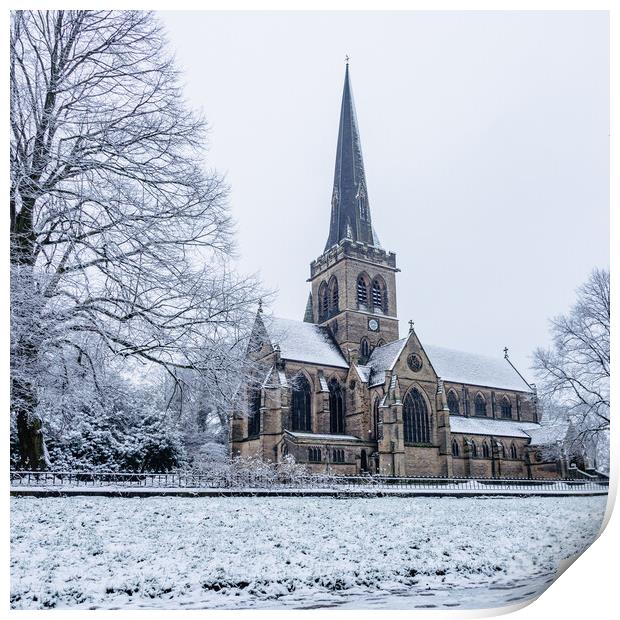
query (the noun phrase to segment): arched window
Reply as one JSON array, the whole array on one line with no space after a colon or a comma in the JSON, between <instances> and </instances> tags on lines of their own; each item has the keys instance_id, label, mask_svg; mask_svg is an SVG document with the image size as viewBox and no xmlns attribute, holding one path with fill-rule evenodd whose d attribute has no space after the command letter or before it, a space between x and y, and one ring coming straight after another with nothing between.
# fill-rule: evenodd
<instances>
[{"instance_id":1,"label":"arched window","mask_svg":"<svg viewBox=\"0 0 620 620\"><path fill-rule=\"evenodd\" d=\"M328 318L329 308L329 301L328 288L326 283L323 281L319 287L318 297L319 301L319 321L322 322Z\"/></svg>"},{"instance_id":2,"label":"arched window","mask_svg":"<svg viewBox=\"0 0 620 620\"><path fill-rule=\"evenodd\" d=\"M454 439L452 443L452 456L457 458L460 454L460 448L458 443L456 439Z\"/></svg>"},{"instance_id":3,"label":"arched window","mask_svg":"<svg viewBox=\"0 0 620 620\"><path fill-rule=\"evenodd\" d=\"M329 288L329 302L330 304L329 315L332 316L339 312L339 297L338 282L336 278L332 277L330 281Z\"/></svg>"},{"instance_id":4,"label":"arched window","mask_svg":"<svg viewBox=\"0 0 620 620\"><path fill-rule=\"evenodd\" d=\"M405 443L414 444L422 443L423 444L431 442L431 433L429 416L426 404L420 392L415 387L407 392L404 402L404 412L403 416L404 424L404 437Z\"/></svg>"},{"instance_id":5,"label":"arched window","mask_svg":"<svg viewBox=\"0 0 620 620\"><path fill-rule=\"evenodd\" d=\"M305 375L299 373L293 381L291 409L292 411L292 431L311 431L311 387Z\"/></svg>"},{"instance_id":6,"label":"arched window","mask_svg":"<svg viewBox=\"0 0 620 620\"><path fill-rule=\"evenodd\" d=\"M508 397L504 396L501 401L500 410L501 408L501 418L512 418L512 405Z\"/></svg>"},{"instance_id":7,"label":"arched window","mask_svg":"<svg viewBox=\"0 0 620 620\"><path fill-rule=\"evenodd\" d=\"M380 399L378 396L374 401L373 407L372 422L372 432L374 440L378 441L378 440L382 439L381 425L380 414L379 409Z\"/></svg>"},{"instance_id":8,"label":"arched window","mask_svg":"<svg viewBox=\"0 0 620 620\"><path fill-rule=\"evenodd\" d=\"M363 275L359 275L357 281L357 301L359 306L368 307L368 287L366 279Z\"/></svg>"},{"instance_id":9,"label":"arched window","mask_svg":"<svg viewBox=\"0 0 620 620\"><path fill-rule=\"evenodd\" d=\"M360 342L360 348L359 352L361 360L359 361L366 362L370 354L370 346L368 341L366 338L362 338Z\"/></svg>"},{"instance_id":10,"label":"arched window","mask_svg":"<svg viewBox=\"0 0 620 620\"><path fill-rule=\"evenodd\" d=\"M516 459L518 458L518 454L516 446L513 442L510 447L510 455L511 459Z\"/></svg>"},{"instance_id":11,"label":"arched window","mask_svg":"<svg viewBox=\"0 0 620 620\"><path fill-rule=\"evenodd\" d=\"M379 278L375 278L372 284L372 299L373 309L381 311L383 313L387 313L387 309L386 288L384 282Z\"/></svg>"},{"instance_id":12,"label":"arched window","mask_svg":"<svg viewBox=\"0 0 620 620\"><path fill-rule=\"evenodd\" d=\"M475 441L472 440L469 445L469 448L471 457L477 457L478 455L477 446L475 442Z\"/></svg>"},{"instance_id":13,"label":"arched window","mask_svg":"<svg viewBox=\"0 0 620 620\"><path fill-rule=\"evenodd\" d=\"M330 424L330 432L334 434L343 434L345 430L345 425L344 400L342 390L340 384L337 379L332 378L328 384L329 392Z\"/></svg>"},{"instance_id":14,"label":"arched window","mask_svg":"<svg viewBox=\"0 0 620 620\"><path fill-rule=\"evenodd\" d=\"M489 458L490 456L490 452L488 443L485 440L482 445L482 456L485 458Z\"/></svg>"},{"instance_id":15,"label":"arched window","mask_svg":"<svg viewBox=\"0 0 620 620\"><path fill-rule=\"evenodd\" d=\"M321 462L321 448L311 447L309 448L308 449L308 458L309 462Z\"/></svg>"},{"instance_id":16,"label":"arched window","mask_svg":"<svg viewBox=\"0 0 620 620\"><path fill-rule=\"evenodd\" d=\"M344 455L344 450L342 449L334 449L333 452L333 459L332 459L334 463L344 463L345 460Z\"/></svg>"},{"instance_id":17,"label":"arched window","mask_svg":"<svg viewBox=\"0 0 620 620\"><path fill-rule=\"evenodd\" d=\"M258 436L260 433L261 412L260 414L261 402L261 390L257 388L250 390L248 397L248 437Z\"/></svg>"},{"instance_id":18,"label":"arched window","mask_svg":"<svg viewBox=\"0 0 620 620\"><path fill-rule=\"evenodd\" d=\"M475 398L475 415L480 416L487 416L486 407L486 402L482 394L478 393Z\"/></svg>"},{"instance_id":19,"label":"arched window","mask_svg":"<svg viewBox=\"0 0 620 620\"><path fill-rule=\"evenodd\" d=\"M377 343L377 345L375 346L379 347L384 346L386 344L385 341L386 340L380 339Z\"/></svg>"},{"instance_id":20,"label":"arched window","mask_svg":"<svg viewBox=\"0 0 620 620\"><path fill-rule=\"evenodd\" d=\"M449 390L447 398L447 402L450 414L458 415L460 413L459 400L458 396L454 390Z\"/></svg>"}]
</instances>

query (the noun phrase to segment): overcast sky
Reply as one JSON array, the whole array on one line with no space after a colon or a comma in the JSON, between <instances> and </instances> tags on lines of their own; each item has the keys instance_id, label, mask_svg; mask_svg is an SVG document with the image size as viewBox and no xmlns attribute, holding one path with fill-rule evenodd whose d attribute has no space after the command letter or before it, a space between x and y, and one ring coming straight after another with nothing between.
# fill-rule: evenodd
<instances>
[{"instance_id":1,"label":"overcast sky","mask_svg":"<svg viewBox=\"0 0 620 620\"><path fill-rule=\"evenodd\" d=\"M397 297L401 336L406 334L409 318L423 342L498 356L509 345L513 361L527 369L533 348L548 343L548 319L570 307L577 287L595 266L609 266L609 22L606 12L561 12L260 13L160 12L185 77L188 102L203 111L211 127L208 164L225 173L232 188L231 207L237 223L241 270L259 273L267 287L279 290L272 310L282 317L302 319L308 292L309 263L321 253L327 238L345 53L351 55L351 78L362 142L373 223L384 248L397 254Z\"/></svg>"}]
</instances>

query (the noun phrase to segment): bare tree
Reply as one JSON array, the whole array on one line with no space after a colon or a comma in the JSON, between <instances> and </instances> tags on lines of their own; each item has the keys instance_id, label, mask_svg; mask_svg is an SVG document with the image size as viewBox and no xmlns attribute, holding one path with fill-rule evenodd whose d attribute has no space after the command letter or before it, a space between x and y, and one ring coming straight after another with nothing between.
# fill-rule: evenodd
<instances>
[{"instance_id":1,"label":"bare tree","mask_svg":"<svg viewBox=\"0 0 620 620\"><path fill-rule=\"evenodd\" d=\"M548 349L537 349L534 354L534 367L538 376L538 386L541 396L549 401L572 422L576 430L575 440L583 444L601 443L609 429L610 419L610 281L609 271L595 269L585 283L578 290L577 301L568 314L556 317L551 321L552 347Z\"/></svg>"},{"instance_id":2,"label":"bare tree","mask_svg":"<svg viewBox=\"0 0 620 620\"><path fill-rule=\"evenodd\" d=\"M45 449L37 407L39 383L52 356L79 356L81 366L96 374L96 365L89 355L90 346L103 347L110 355L136 358L162 366L172 373L174 368L193 368L205 373L217 373L239 333L239 326L259 294L255 282L237 277L228 266L227 257L231 251L231 224L226 207L226 188L220 177L203 169L205 122L185 106L176 70L159 23L151 13L135 11L19 11L12 14L10 39L11 163L10 207L12 319L12 411L16 417L22 465L35 468L45 467Z\"/></svg>"}]
</instances>

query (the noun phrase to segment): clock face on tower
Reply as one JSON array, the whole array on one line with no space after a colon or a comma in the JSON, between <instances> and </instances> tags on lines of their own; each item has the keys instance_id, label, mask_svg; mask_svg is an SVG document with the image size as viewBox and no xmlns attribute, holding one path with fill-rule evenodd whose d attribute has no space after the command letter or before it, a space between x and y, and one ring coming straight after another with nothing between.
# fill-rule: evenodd
<instances>
[{"instance_id":1,"label":"clock face on tower","mask_svg":"<svg viewBox=\"0 0 620 620\"><path fill-rule=\"evenodd\" d=\"M379 321L373 318L368 321L368 327L370 331L378 331L379 329Z\"/></svg>"}]
</instances>

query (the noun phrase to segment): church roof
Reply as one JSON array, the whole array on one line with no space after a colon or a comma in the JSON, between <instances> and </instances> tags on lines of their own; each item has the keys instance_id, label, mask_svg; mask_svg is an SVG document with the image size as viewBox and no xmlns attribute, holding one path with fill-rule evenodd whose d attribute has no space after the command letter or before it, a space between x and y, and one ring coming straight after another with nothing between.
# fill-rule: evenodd
<instances>
[{"instance_id":1,"label":"church roof","mask_svg":"<svg viewBox=\"0 0 620 620\"><path fill-rule=\"evenodd\" d=\"M340 350L329 334L326 328L310 323L269 316L259 315L264 326L271 346L279 345L281 358L288 360L344 368L349 367Z\"/></svg>"},{"instance_id":2,"label":"church roof","mask_svg":"<svg viewBox=\"0 0 620 620\"><path fill-rule=\"evenodd\" d=\"M380 247L378 239L372 227L360 136L350 84L349 67L347 62L341 107L332 199L332 208L329 234L325 249L326 250L346 239Z\"/></svg>"},{"instance_id":3,"label":"church roof","mask_svg":"<svg viewBox=\"0 0 620 620\"><path fill-rule=\"evenodd\" d=\"M424 349L428 356L437 374L446 381L469 384L484 387L491 387L526 392L532 392L531 388L519 375L511 365L502 357L494 357L459 351L432 345L424 345Z\"/></svg>"},{"instance_id":4,"label":"church roof","mask_svg":"<svg viewBox=\"0 0 620 620\"><path fill-rule=\"evenodd\" d=\"M468 417L457 415L450 415L450 428L452 432L459 433L477 435L491 435L503 437L512 437L529 438L531 433L537 432L540 428L539 424L532 422L524 422L509 420L500 420L491 418L475 417Z\"/></svg>"},{"instance_id":5,"label":"church roof","mask_svg":"<svg viewBox=\"0 0 620 620\"><path fill-rule=\"evenodd\" d=\"M445 381L487 387L500 388L525 392L530 392L531 388L505 359L464 352L432 345L422 345L437 375ZM396 363L409 338L404 338L374 349L366 365L371 369L369 383L370 387L384 383L386 370L391 370Z\"/></svg>"}]
</instances>

